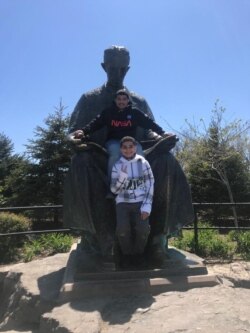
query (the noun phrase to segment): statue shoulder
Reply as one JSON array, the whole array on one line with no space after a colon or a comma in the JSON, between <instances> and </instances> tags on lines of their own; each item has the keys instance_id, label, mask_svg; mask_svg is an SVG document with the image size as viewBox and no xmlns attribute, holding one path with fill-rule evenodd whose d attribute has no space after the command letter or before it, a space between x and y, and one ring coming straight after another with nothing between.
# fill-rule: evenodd
<instances>
[{"instance_id":1,"label":"statue shoulder","mask_svg":"<svg viewBox=\"0 0 250 333\"><path fill-rule=\"evenodd\" d=\"M96 114L100 113L103 108L105 96L105 90L103 86L102 87L96 88L86 92L82 94L80 98L76 104L74 110L74 112L85 110L85 111L90 110Z\"/></svg>"},{"instance_id":2,"label":"statue shoulder","mask_svg":"<svg viewBox=\"0 0 250 333\"><path fill-rule=\"evenodd\" d=\"M82 95L79 101L84 100L90 100L95 99L101 95L103 94L104 89L103 85L102 87L99 87L86 92L82 94Z\"/></svg>"},{"instance_id":3,"label":"statue shoulder","mask_svg":"<svg viewBox=\"0 0 250 333\"><path fill-rule=\"evenodd\" d=\"M133 91L130 91L130 95L131 97L132 103L134 107L139 109L150 116L153 120L154 118L154 117L150 107L148 104L148 103L145 98L138 94Z\"/></svg>"},{"instance_id":4,"label":"statue shoulder","mask_svg":"<svg viewBox=\"0 0 250 333\"><path fill-rule=\"evenodd\" d=\"M130 91L130 95L133 100L138 101L142 103L147 103L145 98L133 91Z\"/></svg>"}]
</instances>

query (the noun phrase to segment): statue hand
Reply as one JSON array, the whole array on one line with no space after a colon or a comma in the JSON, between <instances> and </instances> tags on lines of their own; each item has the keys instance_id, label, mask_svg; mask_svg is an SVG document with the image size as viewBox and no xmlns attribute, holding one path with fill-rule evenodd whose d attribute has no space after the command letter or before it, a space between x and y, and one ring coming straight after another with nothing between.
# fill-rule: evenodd
<instances>
[{"instance_id":1,"label":"statue hand","mask_svg":"<svg viewBox=\"0 0 250 333\"><path fill-rule=\"evenodd\" d=\"M70 133L68 136L69 141L76 145L78 145L82 143L82 139L84 136L84 132L81 130L77 130L77 131Z\"/></svg>"},{"instance_id":2,"label":"statue hand","mask_svg":"<svg viewBox=\"0 0 250 333\"><path fill-rule=\"evenodd\" d=\"M75 135L73 136L77 139L80 139L84 137L84 132L81 130L76 130L73 134Z\"/></svg>"},{"instance_id":3,"label":"statue hand","mask_svg":"<svg viewBox=\"0 0 250 333\"><path fill-rule=\"evenodd\" d=\"M164 132L162 135L163 138L170 137L172 137L177 136L175 134L171 133Z\"/></svg>"}]
</instances>

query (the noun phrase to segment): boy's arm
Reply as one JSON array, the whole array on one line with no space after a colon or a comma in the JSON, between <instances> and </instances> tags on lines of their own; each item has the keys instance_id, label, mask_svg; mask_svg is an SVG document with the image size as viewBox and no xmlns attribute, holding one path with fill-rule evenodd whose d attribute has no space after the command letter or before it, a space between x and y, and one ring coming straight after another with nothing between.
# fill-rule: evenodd
<instances>
[{"instance_id":1,"label":"boy's arm","mask_svg":"<svg viewBox=\"0 0 250 333\"><path fill-rule=\"evenodd\" d=\"M124 185L126 181L128 176L127 171L127 167L123 165L122 166L120 170L119 171L118 163L117 163L113 166L111 176L111 183L110 188L113 193L116 194L120 193L123 189L123 185Z\"/></svg>"},{"instance_id":2,"label":"boy's arm","mask_svg":"<svg viewBox=\"0 0 250 333\"><path fill-rule=\"evenodd\" d=\"M152 170L147 160L143 165L143 173L145 185L145 196L141 206L141 212L144 212L149 214L151 213L153 197L154 189L154 178Z\"/></svg>"},{"instance_id":3,"label":"boy's arm","mask_svg":"<svg viewBox=\"0 0 250 333\"><path fill-rule=\"evenodd\" d=\"M136 116L141 127L143 127L146 129L150 129L160 135L162 135L165 133L163 129L153 120L146 114L141 111L142 110L136 109Z\"/></svg>"},{"instance_id":4,"label":"boy's arm","mask_svg":"<svg viewBox=\"0 0 250 333\"><path fill-rule=\"evenodd\" d=\"M99 129L100 129L105 126L107 122L106 109L105 109L93 119L85 126L82 129L84 135L92 133Z\"/></svg>"}]
</instances>

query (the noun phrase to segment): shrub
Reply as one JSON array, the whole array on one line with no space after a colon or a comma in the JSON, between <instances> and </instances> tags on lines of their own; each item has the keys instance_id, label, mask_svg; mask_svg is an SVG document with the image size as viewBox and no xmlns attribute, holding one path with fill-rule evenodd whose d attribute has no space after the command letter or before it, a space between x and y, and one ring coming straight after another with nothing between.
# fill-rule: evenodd
<instances>
[{"instance_id":1,"label":"shrub","mask_svg":"<svg viewBox=\"0 0 250 333\"><path fill-rule=\"evenodd\" d=\"M232 243L227 241L229 240L226 237L219 235L217 231L215 230L204 230L200 232L199 236L198 251L197 255L198 254L205 257L219 258L226 259L231 259L233 256L234 251L234 247Z\"/></svg>"},{"instance_id":2,"label":"shrub","mask_svg":"<svg viewBox=\"0 0 250 333\"><path fill-rule=\"evenodd\" d=\"M217 230L206 229L204 230L198 230L198 245L197 254L203 257L213 257L226 259L231 259L233 255L234 249L233 243L223 236L221 236ZM195 252L194 232L187 230L183 230L182 235L170 242L176 247L191 252ZM199 223L198 227L202 228L203 227L207 227L211 226L207 223Z\"/></svg>"},{"instance_id":3,"label":"shrub","mask_svg":"<svg viewBox=\"0 0 250 333\"><path fill-rule=\"evenodd\" d=\"M49 234L44 234L31 241L26 243L24 248L23 255L23 260L27 262L32 260L33 259L38 256L45 256L52 255L57 253L61 253L68 252L70 249L74 239L71 235L56 233L53 233Z\"/></svg>"},{"instance_id":4,"label":"shrub","mask_svg":"<svg viewBox=\"0 0 250 333\"><path fill-rule=\"evenodd\" d=\"M19 248L23 246L24 243L28 236L22 235L16 236L0 236L0 262L3 263L19 259ZM22 215L12 213L4 212L0 214L0 233L9 233L29 231L31 225L31 221L26 217Z\"/></svg>"},{"instance_id":5,"label":"shrub","mask_svg":"<svg viewBox=\"0 0 250 333\"><path fill-rule=\"evenodd\" d=\"M184 230L179 236L173 239L171 239L169 243L174 246L180 249L192 252L195 252L195 248L194 235L193 231Z\"/></svg>"},{"instance_id":6,"label":"shrub","mask_svg":"<svg viewBox=\"0 0 250 333\"><path fill-rule=\"evenodd\" d=\"M20 232L29 230L31 225L31 221L26 217L22 215L15 214L13 213L4 212L0 213L0 231L1 233Z\"/></svg>"},{"instance_id":7,"label":"shrub","mask_svg":"<svg viewBox=\"0 0 250 333\"><path fill-rule=\"evenodd\" d=\"M229 234L230 239L236 242L236 252L240 254L241 254L242 258L248 260L250 260L250 231L246 231L234 230L235 231L231 231Z\"/></svg>"}]
</instances>

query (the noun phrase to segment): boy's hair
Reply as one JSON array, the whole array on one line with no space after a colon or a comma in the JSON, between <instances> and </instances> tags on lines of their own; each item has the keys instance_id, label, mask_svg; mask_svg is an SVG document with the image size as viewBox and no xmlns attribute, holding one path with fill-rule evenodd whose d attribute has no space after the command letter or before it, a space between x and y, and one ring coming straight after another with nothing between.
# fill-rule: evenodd
<instances>
[{"instance_id":1,"label":"boy's hair","mask_svg":"<svg viewBox=\"0 0 250 333\"><path fill-rule=\"evenodd\" d=\"M132 137L130 136L127 136L123 137L120 141L120 147L122 147L123 143L126 142L130 142L135 146L137 145L137 141Z\"/></svg>"},{"instance_id":2,"label":"boy's hair","mask_svg":"<svg viewBox=\"0 0 250 333\"><path fill-rule=\"evenodd\" d=\"M130 101L130 96L129 92L125 89L121 89L117 91L115 95L116 98L118 95L123 95L127 96L127 97Z\"/></svg>"}]
</instances>

